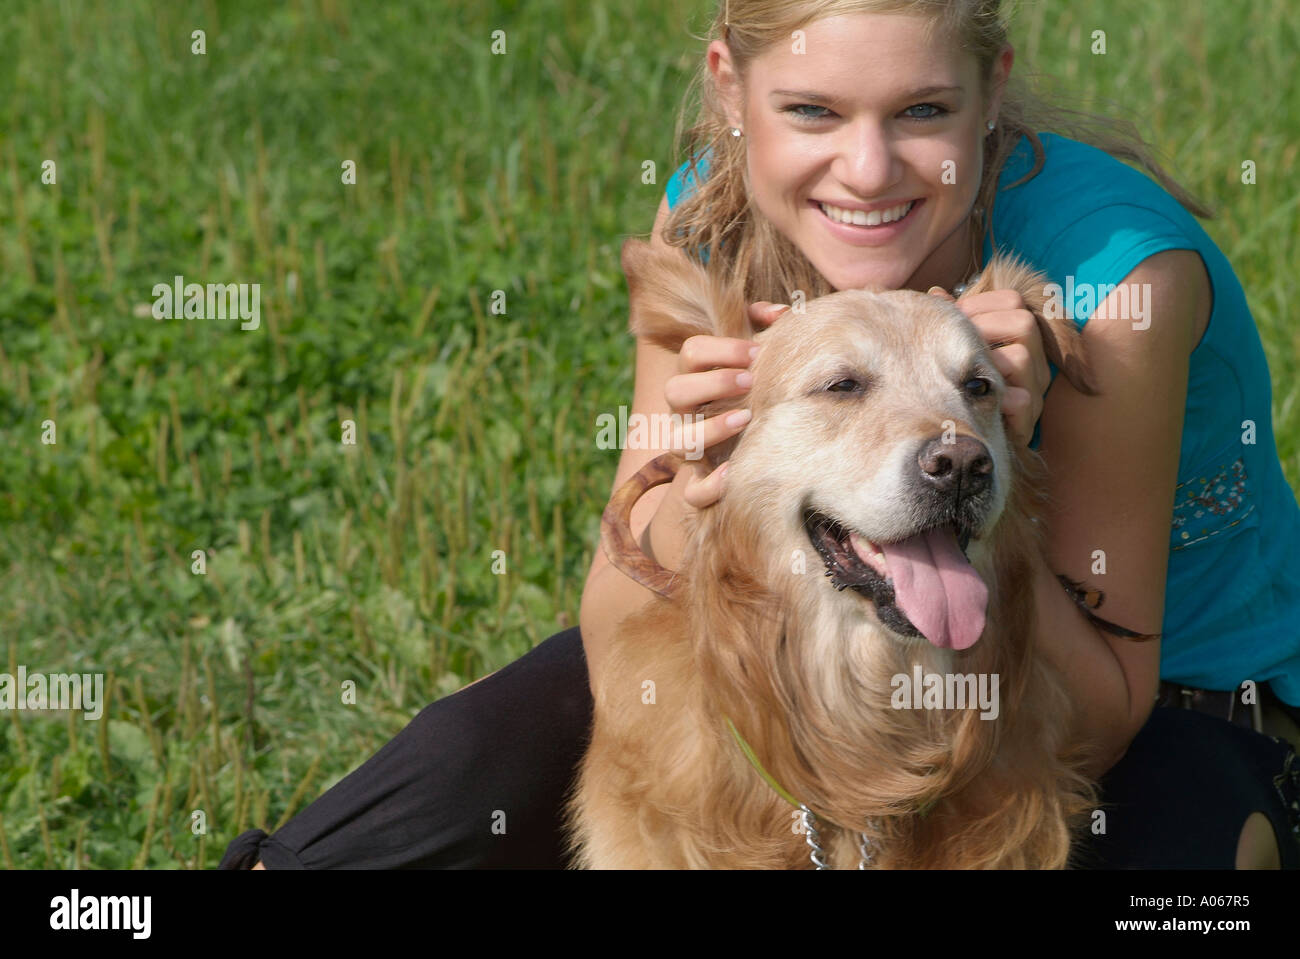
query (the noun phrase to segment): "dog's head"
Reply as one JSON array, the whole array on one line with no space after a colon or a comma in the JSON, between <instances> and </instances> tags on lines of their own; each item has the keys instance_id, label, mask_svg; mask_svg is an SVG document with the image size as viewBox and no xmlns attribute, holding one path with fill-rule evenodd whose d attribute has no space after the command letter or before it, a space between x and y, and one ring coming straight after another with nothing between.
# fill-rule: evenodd
<instances>
[{"instance_id":1,"label":"dog's head","mask_svg":"<svg viewBox=\"0 0 1300 959\"><path fill-rule=\"evenodd\" d=\"M808 598L808 590L832 590L840 627L871 619L901 643L928 641L938 648L962 650L974 644L984 631L990 584L997 576L994 532L1037 457L1027 450L1013 450L1004 430L1000 406L1007 387L976 327L952 302L912 291L841 291L815 300L754 335L737 284L720 282L678 256L665 255L631 239L622 253L632 298L632 330L672 350L690 335L753 336L763 347L752 366L754 385L748 395L703 407L707 416L748 405L754 416L737 441L715 448L712 459L730 458L726 495L701 518L696 534L705 544L725 529L727 541L749 555L724 557L723 562L749 564L756 583L789 583L785 604ZM1018 289L1037 319L1047 354L1079 390L1091 393L1082 341L1071 322L1043 317L1043 278L1014 261L996 259L984 272L975 290Z\"/></svg>"},{"instance_id":2,"label":"dog's head","mask_svg":"<svg viewBox=\"0 0 1300 959\"><path fill-rule=\"evenodd\" d=\"M748 394L710 404L700 411L713 416L744 405L754 416L738 438L708 450L710 463L730 459L725 491L718 504L689 514L685 560L676 572L665 571L639 552L626 521L637 492L671 477L671 457L658 457L617 493L605 513L605 549L615 564L672 603L647 613L688 640L707 710L733 720L772 777L833 822L849 823L958 795L990 761L999 743L1038 741L1044 730L1026 717L1052 716L1065 725L1068 705L1032 657L1032 554L1039 548L1045 468L1036 453L1008 442L1000 410L1006 387L976 326L951 301L915 292L841 291L810 302L755 335L739 283L715 278L682 257L630 240L623 249L634 333L675 351L694 334L755 338L762 344ZM985 724L974 709L890 709L893 680L917 666L931 672L1000 676L1001 722ZM1082 340L1070 321L1043 317L1043 278L1013 261L990 262L975 290L1015 288L1035 315L1047 355L1077 390L1092 394Z\"/></svg>"}]
</instances>

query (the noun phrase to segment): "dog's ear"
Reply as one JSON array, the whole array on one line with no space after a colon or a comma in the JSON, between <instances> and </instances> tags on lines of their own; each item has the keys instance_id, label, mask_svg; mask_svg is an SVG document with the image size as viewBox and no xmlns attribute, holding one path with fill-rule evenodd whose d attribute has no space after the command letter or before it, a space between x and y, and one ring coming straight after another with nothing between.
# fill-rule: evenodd
<instances>
[{"instance_id":1,"label":"dog's ear","mask_svg":"<svg viewBox=\"0 0 1300 959\"><path fill-rule=\"evenodd\" d=\"M734 281L724 281L712 276L701 266L694 263L680 250L662 250L636 238L628 238L622 247L621 260L629 290L631 332L675 353L680 351L683 341L692 335L710 335L752 339L754 332L749 321L742 286Z\"/></svg>"},{"instance_id":2,"label":"dog's ear","mask_svg":"<svg viewBox=\"0 0 1300 959\"><path fill-rule=\"evenodd\" d=\"M1045 307L1047 297L1046 288L1049 281L1045 274L1034 270L1018 258L995 254L969 292L973 293L1004 289L1014 289L1019 293L1036 320L1048 359L1064 374L1074 388L1086 395L1096 395L1098 391L1088 361L1086 345L1080 333L1071 320L1063 315L1048 316Z\"/></svg>"}]
</instances>

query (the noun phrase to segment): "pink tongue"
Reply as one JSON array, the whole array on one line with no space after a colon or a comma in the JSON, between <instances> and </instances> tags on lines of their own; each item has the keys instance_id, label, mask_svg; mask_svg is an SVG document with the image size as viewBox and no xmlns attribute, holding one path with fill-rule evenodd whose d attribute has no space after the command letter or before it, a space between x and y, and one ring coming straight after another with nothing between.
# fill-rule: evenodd
<instances>
[{"instance_id":1,"label":"pink tongue","mask_svg":"<svg viewBox=\"0 0 1300 959\"><path fill-rule=\"evenodd\" d=\"M947 527L934 529L899 542L879 545L885 556L895 591L897 604L916 628L936 647L962 650L971 646L978 640L984 629L988 597L987 587L962 553L951 530Z\"/></svg>"}]
</instances>

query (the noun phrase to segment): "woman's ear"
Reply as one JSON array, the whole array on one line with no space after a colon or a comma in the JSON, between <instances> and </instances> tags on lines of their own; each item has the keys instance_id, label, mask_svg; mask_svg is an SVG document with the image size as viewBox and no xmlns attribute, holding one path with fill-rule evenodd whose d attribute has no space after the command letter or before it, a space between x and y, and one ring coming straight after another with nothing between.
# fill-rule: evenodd
<instances>
[{"instance_id":1,"label":"woman's ear","mask_svg":"<svg viewBox=\"0 0 1300 959\"><path fill-rule=\"evenodd\" d=\"M706 63L713 76L719 98L724 105L727 122L732 128L744 130L743 92L741 83L732 64L730 49L722 40L715 40L709 45L706 55Z\"/></svg>"},{"instance_id":2,"label":"woman's ear","mask_svg":"<svg viewBox=\"0 0 1300 959\"><path fill-rule=\"evenodd\" d=\"M999 52L992 65L989 87L990 104L986 119L996 122L999 114L1007 83L1009 79L1014 61L1014 48L1008 43Z\"/></svg>"}]
</instances>

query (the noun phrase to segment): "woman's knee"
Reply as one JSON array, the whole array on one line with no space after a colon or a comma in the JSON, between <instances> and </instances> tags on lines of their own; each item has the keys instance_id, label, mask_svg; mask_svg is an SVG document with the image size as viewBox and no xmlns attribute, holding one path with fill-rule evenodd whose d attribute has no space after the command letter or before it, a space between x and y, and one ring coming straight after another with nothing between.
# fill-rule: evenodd
<instances>
[{"instance_id":1,"label":"woman's knee","mask_svg":"<svg viewBox=\"0 0 1300 959\"><path fill-rule=\"evenodd\" d=\"M1270 820L1264 813L1257 811L1250 814L1244 825L1238 841L1236 860L1236 869L1281 869L1280 851L1276 835Z\"/></svg>"}]
</instances>

